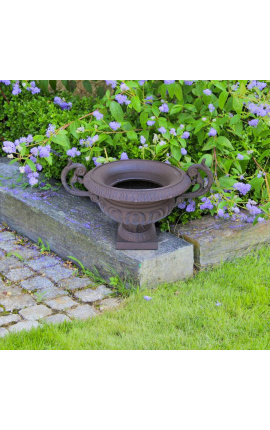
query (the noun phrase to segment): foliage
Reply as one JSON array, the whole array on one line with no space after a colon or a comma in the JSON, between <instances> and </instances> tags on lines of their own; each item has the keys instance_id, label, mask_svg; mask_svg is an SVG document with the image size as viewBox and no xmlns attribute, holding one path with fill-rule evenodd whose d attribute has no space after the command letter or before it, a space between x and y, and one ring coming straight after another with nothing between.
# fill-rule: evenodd
<instances>
[{"instance_id":1,"label":"foliage","mask_svg":"<svg viewBox=\"0 0 270 430\"><path fill-rule=\"evenodd\" d=\"M191 164L201 162L205 157L207 166L212 168L215 178L210 196L202 198L198 209L195 208L195 202L190 201L183 204L171 215L170 221L175 221L181 216L185 220L195 215L197 217L206 211L221 217L238 217L240 208L248 210L249 214L239 214L249 222L263 221L269 215L270 187L269 164L270 148L270 112L268 82L242 80L238 81L136 81L106 81L114 90L113 94L110 88L101 100L97 100L93 110L83 117L59 126L59 121L49 120L52 125L44 134L44 126L34 137L32 142L20 142L15 150L10 151L9 157L15 157L22 163L26 163L26 170L31 186L38 182L37 166L44 171L46 176L59 178L62 169L70 157L76 161L85 164L88 168L117 159L138 158L157 160L170 163L186 171ZM34 149L43 146L47 148L42 157L42 151ZM265 211L255 205L258 200ZM167 220L162 227L166 227Z\"/></svg>"},{"instance_id":2,"label":"foliage","mask_svg":"<svg viewBox=\"0 0 270 430\"><path fill-rule=\"evenodd\" d=\"M255 252L245 257L219 266L214 270L201 272L194 278L188 281L161 285L151 290L138 290L122 303L119 309L108 311L97 317L84 321L75 321L58 325L52 324L26 332L10 334L0 340L0 349L28 349L109 350L121 349L128 350L269 350L270 309L269 307L270 247L263 247L259 252ZM144 299L145 294L153 298L150 302Z\"/></svg>"}]
</instances>

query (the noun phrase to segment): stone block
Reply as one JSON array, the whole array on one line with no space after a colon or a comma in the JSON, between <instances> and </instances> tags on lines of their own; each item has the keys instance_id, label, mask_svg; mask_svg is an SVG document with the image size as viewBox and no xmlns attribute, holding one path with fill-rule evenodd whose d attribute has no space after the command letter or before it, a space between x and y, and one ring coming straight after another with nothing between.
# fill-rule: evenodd
<instances>
[{"instance_id":1,"label":"stone block","mask_svg":"<svg viewBox=\"0 0 270 430\"><path fill-rule=\"evenodd\" d=\"M54 286L52 282L48 279L45 277L40 276L36 276L28 280L22 281L20 284L23 289L30 291L40 290L43 289L43 290L47 288L48 289L53 287Z\"/></svg>"},{"instance_id":2,"label":"stone block","mask_svg":"<svg viewBox=\"0 0 270 430\"><path fill-rule=\"evenodd\" d=\"M56 324L61 323L65 321L70 321L70 318L63 314L54 314L56 315L52 315L43 319L44 322L51 324Z\"/></svg>"},{"instance_id":3,"label":"stone block","mask_svg":"<svg viewBox=\"0 0 270 430\"><path fill-rule=\"evenodd\" d=\"M44 274L45 276L50 278L55 282L57 282L63 279L68 278L74 273L74 270L66 268L59 264L55 266L47 268L40 269L40 273Z\"/></svg>"},{"instance_id":4,"label":"stone block","mask_svg":"<svg viewBox=\"0 0 270 430\"><path fill-rule=\"evenodd\" d=\"M46 256L43 255L37 259L28 261L26 264L34 270L37 271L41 270L41 269L46 267L47 268L52 267L58 264L59 263L59 259L56 258L58 257Z\"/></svg>"},{"instance_id":5,"label":"stone block","mask_svg":"<svg viewBox=\"0 0 270 430\"><path fill-rule=\"evenodd\" d=\"M77 306L76 308L67 310L67 312L68 316L72 318L84 320L95 316L97 313L95 309L92 306L88 305Z\"/></svg>"},{"instance_id":6,"label":"stone block","mask_svg":"<svg viewBox=\"0 0 270 430\"><path fill-rule=\"evenodd\" d=\"M112 293L112 290L111 290L103 285L101 285L94 290L89 288L89 289L84 290L75 292L74 295L77 299L79 299L84 302L94 302L100 300L101 300L106 296Z\"/></svg>"},{"instance_id":7,"label":"stone block","mask_svg":"<svg viewBox=\"0 0 270 430\"><path fill-rule=\"evenodd\" d=\"M108 298L103 300L102 300L100 304L100 311L110 310L118 307L121 302L120 299L116 298Z\"/></svg>"},{"instance_id":8,"label":"stone block","mask_svg":"<svg viewBox=\"0 0 270 430\"><path fill-rule=\"evenodd\" d=\"M193 276L193 245L171 234L158 232L158 241L159 249L155 251L124 251L115 249L117 229L117 223L104 215L96 204L85 198L70 195L62 188L56 191L49 190L45 192L34 188L20 189L16 183L19 174L17 165L9 165L3 157L0 161L0 175L4 176L0 190L0 222L5 222L14 230L36 242L41 238L44 242L48 242L52 251L53 251L66 260L70 256L77 258L89 270L97 269L103 278L108 279L116 273L121 277L141 285L156 285L163 282L172 282ZM4 177L13 177L6 181Z\"/></svg>"},{"instance_id":9,"label":"stone block","mask_svg":"<svg viewBox=\"0 0 270 430\"><path fill-rule=\"evenodd\" d=\"M34 300L30 295L26 294L22 294L20 295L8 296L2 297L4 296L0 296L0 304L4 307L6 311L10 311L12 312L15 310L19 310L26 307L32 306L36 304Z\"/></svg>"},{"instance_id":10,"label":"stone block","mask_svg":"<svg viewBox=\"0 0 270 430\"><path fill-rule=\"evenodd\" d=\"M9 333L8 330L7 330L4 328L0 328L0 338L2 338L8 334Z\"/></svg>"},{"instance_id":11,"label":"stone block","mask_svg":"<svg viewBox=\"0 0 270 430\"><path fill-rule=\"evenodd\" d=\"M46 301L46 303L45 304L51 308L56 311L62 311L66 309L70 308L77 305L78 303L71 299L71 298L67 296L63 296L52 300Z\"/></svg>"},{"instance_id":12,"label":"stone block","mask_svg":"<svg viewBox=\"0 0 270 430\"><path fill-rule=\"evenodd\" d=\"M85 278L73 277L71 278L65 279L58 282L58 286L67 290L72 291L79 289L83 289L83 288L96 286L96 284L89 278L83 277Z\"/></svg>"},{"instance_id":13,"label":"stone block","mask_svg":"<svg viewBox=\"0 0 270 430\"><path fill-rule=\"evenodd\" d=\"M210 216L205 216L201 219L191 221L184 226L180 225L173 231L186 241L194 244L194 258L196 266L203 267L212 266L225 261L229 261L245 255L255 248L264 244L270 244L270 221L266 221L255 225L247 223L236 221L217 219Z\"/></svg>"},{"instance_id":14,"label":"stone block","mask_svg":"<svg viewBox=\"0 0 270 430\"><path fill-rule=\"evenodd\" d=\"M10 315L1 316L0 319L0 327L3 326L7 325L11 323L18 322L21 320L20 316L17 314L8 314Z\"/></svg>"},{"instance_id":15,"label":"stone block","mask_svg":"<svg viewBox=\"0 0 270 430\"><path fill-rule=\"evenodd\" d=\"M46 317L52 314L52 310L47 307L43 305L38 305L27 308L26 308L20 311L19 312L19 313L24 319L29 320L38 320L42 318Z\"/></svg>"},{"instance_id":16,"label":"stone block","mask_svg":"<svg viewBox=\"0 0 270 430\"><path fill-rule=\"evenodd\" d=\"M9 332L14 333L16 333L22 331L22 330L29 331L33 328L35 328L39 326L38 322L36 321L23 321L8 327Z\"/></svg>"},{"instance_id":17,"label":"stone block","mask_svg":"<svg viewBox=\"0 0 270 430\"><path fill-rule=\"evenodd\" d=\"M12 269L4 275L9 280L13 282L17 282L21 280L24 280L34 275L34 273L29 269L25 267L26 268L22 268Z\"/></svg>"}]
</instances>

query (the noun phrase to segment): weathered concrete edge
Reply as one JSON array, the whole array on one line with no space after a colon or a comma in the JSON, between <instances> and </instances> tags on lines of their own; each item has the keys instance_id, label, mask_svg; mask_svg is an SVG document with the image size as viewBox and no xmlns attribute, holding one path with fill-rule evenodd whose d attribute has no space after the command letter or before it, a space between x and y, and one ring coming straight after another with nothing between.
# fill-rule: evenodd
<instances>
[{"instance_id":1,"label":"weathered concrete edge","mask_svg":"<svg viewBox=\"0 0 270 430\"><path fill-rule=\"evenodd\" d=\"M94 238L88 237L85 231L73 224L68 225L56 209L50 210L52 206L39 208L34 201L28 200L20 194L14 194L6 187L0 188L0 221L6 222L9 227L21 234L28 237L35 242L40 238L50 244L52 250L65 259L70 255L80 260L85 267L92 270L94 265L103 277L107 279L112 275L111 269L105 265L110 261L113 268L120 276L132 279L141 285L155 285L164 281L171 282L187 278L193 275L193 246L169 233L159 233L160 243L160 251L145 251L141 252L135 251L114 251L114 241L110 238L109 242L98 243ZM91 249L91 260L95 259L93 265L89 265L89 260L85 254L80 254L81 244L84 244L84 250ZM61 195L72 207L75 203L69 195ZM171 263L171 258L176 261L174 270L167 270ZM110 225L110 221L106 219L106 225L110 229L116 227ZM68 228L68 242L64 237ZM84 201L88 208L91 203ZM104 216L97 210L99 217ZM58 212L59 216L54 215ZM164 272L165 276L161 277ZM165 260L167 264L166 269Z\"/></svg>"}]
</instances>

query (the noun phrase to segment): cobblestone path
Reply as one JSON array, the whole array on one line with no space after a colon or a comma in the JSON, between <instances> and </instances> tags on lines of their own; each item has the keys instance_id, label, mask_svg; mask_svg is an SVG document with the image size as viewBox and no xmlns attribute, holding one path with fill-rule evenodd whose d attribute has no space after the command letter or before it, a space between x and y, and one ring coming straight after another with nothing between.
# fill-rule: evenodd
<instances>
[{"instance_id":1,"label":"cobblestone path","mask_svg":"<svg viewBox=\"0 0 270 430\"><path fill-rule=\"evenodd\" d=\"M42 254L38 246L10 231L0 224L0 338L11 332L18 332L22 330L29 330L33 327L37 327L45 323L58 323L75 319L85 319L99 315L102 311L116 307L119 303L119 299L111 297L112 290L104 285L95 284L89 277L79 277L77 268L69 262L63 262L58 256L48 253Z\"/></svg>"}]
</instances>

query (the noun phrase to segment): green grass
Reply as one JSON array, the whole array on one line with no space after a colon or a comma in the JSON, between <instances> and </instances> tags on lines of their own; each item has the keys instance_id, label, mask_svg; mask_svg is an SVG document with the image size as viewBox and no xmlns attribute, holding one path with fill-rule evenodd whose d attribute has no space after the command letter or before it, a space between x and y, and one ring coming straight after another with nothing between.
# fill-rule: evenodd
<instances>
[{"instance_id":1,"label":"green grass","mask_svg":"<svg viewBox=\"0 0 270 430\"><path fill-rule=\"evenodd\" d=\"M0 349L190 349L270 349L270 248L268 247L230 263L223 264L213 270L201 272L193 279L186 282L164 285L152 290L138 291L125 300L120 309L108 312L91 320L74 322L34 329L28 333L11 334L0 340ZM152 300L148 302L143 299L144 294L151 296ZM220 302L222 306L216 306L216 302Z\"/></svg>"}]
</instances>

